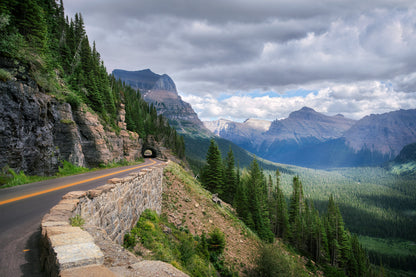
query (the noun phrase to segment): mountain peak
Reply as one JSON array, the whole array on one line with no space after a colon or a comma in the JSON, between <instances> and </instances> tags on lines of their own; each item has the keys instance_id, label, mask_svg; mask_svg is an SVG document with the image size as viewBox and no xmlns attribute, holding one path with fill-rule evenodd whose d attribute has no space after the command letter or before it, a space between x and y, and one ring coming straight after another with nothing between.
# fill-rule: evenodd
<instances>
[{"instance_id":1,"label":"mountain peak","mask_svg":"<svg viewBox=\"0 0 416 277\"><path fill-rule=\"evenodd\" d=\"M309 112L317 112L315 110L309 107L305 106L303 107L298 111Z\"/></svg>"},{"instance_id":2,"label":"mountain peak","mask_svg":"<svg viewBox=\"0 0 416 277\"><path fill-rule=\"evenodd\" d=\"M300 119L309 120L313 119L317 116L320 116L321 114L317 112L313 109L306 106L301 109L297 111L290 113L289 118L294 119Z\"/></svg>"},{"instance_id":3,"label":"mountain peak","mask_svg":"<svg viewBox=\"0 0 416 277\"><path fill-rule=\"evenodd\" d=\"M129 85L133 88L145 91L152 90L161 90L177 93L176 86L172 79L166 74L160 75L153 72L149 69L140 70L134 71L130 71L118 69L114 69L112 73L116 79L121 79L125 81Z\"/></svg>"}]
</instances>

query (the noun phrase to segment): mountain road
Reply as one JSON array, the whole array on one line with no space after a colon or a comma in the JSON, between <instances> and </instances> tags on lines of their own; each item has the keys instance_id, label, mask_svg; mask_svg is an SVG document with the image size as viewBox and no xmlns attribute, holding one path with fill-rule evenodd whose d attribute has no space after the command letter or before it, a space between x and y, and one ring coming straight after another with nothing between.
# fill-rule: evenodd
<instances>
[{"instance_id":1,"label":"mountain road","mask_svg":"<svg viewBox=\"0 0 416 277\"><path fill-rule=\"evenodd\" d=\"M158 164L160 161L153 159L147 159L143 164L100 170L77 175L59 178L8 188L0 189L0 276L4 277L27 276L44 276L40 267L40 254L39 243L41 235L40 230L40 223L43 216L55 205L61 200L62 196L71 191L80 190L88 190L105 184L108 179L113 178L122 178L135 171Z\"/></svg>"}]
</instances>

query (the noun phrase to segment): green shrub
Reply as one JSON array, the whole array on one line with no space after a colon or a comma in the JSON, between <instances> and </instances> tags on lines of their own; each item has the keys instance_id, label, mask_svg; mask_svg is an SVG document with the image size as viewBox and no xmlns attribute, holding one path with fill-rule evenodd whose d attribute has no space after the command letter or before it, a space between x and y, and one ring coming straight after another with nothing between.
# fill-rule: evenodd
<instances>
[{"instance_id":1,"label":"green shrub","mask_svg":"<svg viewBox=\"0 0 416 277\"><path fill-rule=\"evenodd\" d=\"M251 276L261 277L282 276L308 276L308 275L301 265L296 263L288 254L285 254L280 247L270 244L265 244L259 249L259 254L255 262L255 269L251 272Z\"/></svg>"},{"instance_id":2,"label":"green shrub","mask_svg":"<svg viewBox=\"0 0 416 277\"><path fill-rule=\"evenodd\" d=\"M11 79L12 77L11 73L8 71L2 68L0 68L0 80L4 82L5 82Z\"/></svg>"},{"instance_id":3,"label":"green shrub","mask_svg":"<svg viewBox=\"0 0 416 277\"><path fill-rule=\"evenodd\" d=\"M82 100L77 94L73 92L70 92L66 95L65 100L66 102L70 104L72 109L74 110L78 110L82 102Z\"/></svg>"},{"instance_id":4,"label":"green shrub","mask_svg":"<svg viewBox=\"0 0 416 277\"><path fill-rule=\"evenodd\" d=\"M216 256L216 257L220 256L223 252L225 247L225 243L224 233L219 230L220 229L216 228L210 233L209 234L208 245L208 249L212 256Z\"/></svg>"},{"instance_id":5,"label":"green shrub","mask_svg":"<svg viewBox=\"0 0 416 277\"><path fill-rule=\"evenodd\" d=\"M123 246L126 248L130 248L134 247L137 243L136 236L134 234L128 233L124 235Z\"/></svg>"},{"instance_id":6,"label":"green shrub","mask_svg":"<svg viewBox=\"0 0 416 277\"><path fill-rule=\"evenodd\" d=\"M78 214L77 215L71 218L70 217L70 222L71 226L76 227L81 227L85 224L85 220Z\"/></svg>"}]
</instances>

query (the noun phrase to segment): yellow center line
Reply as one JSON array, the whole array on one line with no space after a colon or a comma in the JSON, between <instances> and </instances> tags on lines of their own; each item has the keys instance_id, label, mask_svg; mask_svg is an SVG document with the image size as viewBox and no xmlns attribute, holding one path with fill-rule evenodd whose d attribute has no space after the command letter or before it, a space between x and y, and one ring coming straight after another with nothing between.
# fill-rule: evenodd
<instances>
[{"instance_id":1,"label":"yellow center line","mask_svg":"<svg viewBox=\"0 0 416 277\"><path fill-rule=\"evenodd\" d=\"M65 185L60 186L45 190L29 194L13 198L2 201L0 201L0 206L9 203L24 199L25 199L55 191L74 186L88 182L103 178L121 173L152 165L156 163L157 162L151 159L152 163L148 164L141 165L136 167L122 170L115 172L102 175L88 179Z\"/></svg>"}]
</instances>

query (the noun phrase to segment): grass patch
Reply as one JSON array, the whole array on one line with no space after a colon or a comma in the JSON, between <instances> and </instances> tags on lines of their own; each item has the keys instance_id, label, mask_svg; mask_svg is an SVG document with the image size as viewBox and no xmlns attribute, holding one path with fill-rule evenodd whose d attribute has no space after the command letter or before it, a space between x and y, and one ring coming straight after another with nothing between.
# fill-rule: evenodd
<instances>
[{"instance_id":1,"label":"grass patch","mask_svg":"<svg viewBox=\"0 0 416 277\"><path fill-rule=\"evenodd\" d=\"M85 173L94 171L102 169L113 168L139 164L144 162L144 158L142 158L135 161L129 162L125 160L122 160L118 162L114 162L107 164L100 165L100 168L88 168L77 166L67 161L63 161L61 167L59 167L58 172L53 176L40 176L34 175L32 176L26 175L22 170L17 173L12 169L5 167L0 174L0 189L10 187L31 183L52 179L62 177Z\"/></svg>"},{"instance_id":2,"label":"grass patch","mask_svg":"<svg viewBox=\"0 0 416 277\"><path fill-rule=\"evenodd\" d=\"M17 173L12 169L7 169L2 175L0 179L3 184L0 188L3 188L16 186L29 183L42 181L48 179L48 177L42 176L30 176L26 175L23 171L21 171Z\"/></svg>"},{"instance_id":3,"label":"grass patch","mask_svg":"<svg viewBox=\"0 0 416 277\"><path fill-rule=\"evenodd\" d=\"M93 171L85 167L77 166L67 161L63 161L62 164L63 164L62 167L59 167L59 172L58 170L57 176L61 177L63 176L67 176L84 173L86 172Z\"/></svg>"},{"instance_id":4,"label":"grass patch","mask_svg":"<svg viewBox=\"0 0 416 277\"><path fill-rule=\"evenodd\" d=\"M61 119L60 121L62 124L73 125L71 124L75 125L75 122L73 120L67 119Z\"/></svg>"}]
</instances>

